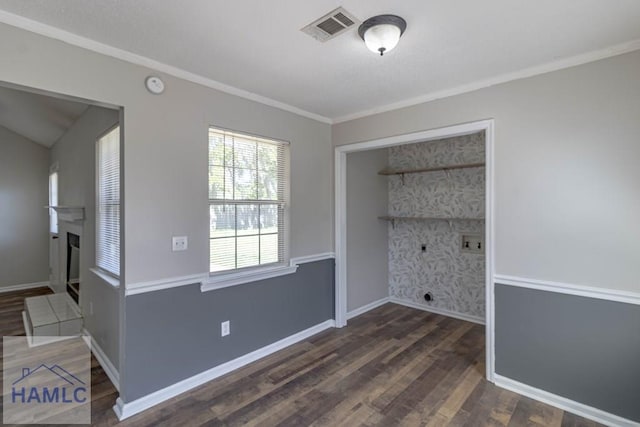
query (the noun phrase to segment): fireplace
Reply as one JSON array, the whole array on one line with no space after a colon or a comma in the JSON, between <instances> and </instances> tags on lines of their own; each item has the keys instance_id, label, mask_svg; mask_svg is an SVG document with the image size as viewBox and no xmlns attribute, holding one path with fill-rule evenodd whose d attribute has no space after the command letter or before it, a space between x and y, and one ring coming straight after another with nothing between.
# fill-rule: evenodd
<instances>
[{"instance_id":1,"label":"fireplace","mask_svg":"<svg viewBox=\"0 0 640 427\"><path fill-rule=\"evenodd\" d=\"M80 284L80 236L71 232L67 232L66 259L66 291L77 304L79 304Z\"/></svg>"}]
</instances>

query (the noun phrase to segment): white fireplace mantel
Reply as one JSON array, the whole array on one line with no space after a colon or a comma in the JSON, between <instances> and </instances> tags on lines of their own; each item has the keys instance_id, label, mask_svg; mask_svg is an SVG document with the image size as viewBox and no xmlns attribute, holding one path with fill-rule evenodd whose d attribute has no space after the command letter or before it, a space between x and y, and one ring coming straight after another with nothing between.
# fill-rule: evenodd
<instances>
[{"instance_id":1,"label":"white fireplace mantel","mask_svg":"<svg viewBox=\"0 0 640 427\"><path fill-rule=\"evenodd\" d=\"M52 208L57 212L59 220L70 222L76 222L83 221L85 217L84 214L84 207L78 206L45 206L46 209Z\"/></svg>"}]
</instances>

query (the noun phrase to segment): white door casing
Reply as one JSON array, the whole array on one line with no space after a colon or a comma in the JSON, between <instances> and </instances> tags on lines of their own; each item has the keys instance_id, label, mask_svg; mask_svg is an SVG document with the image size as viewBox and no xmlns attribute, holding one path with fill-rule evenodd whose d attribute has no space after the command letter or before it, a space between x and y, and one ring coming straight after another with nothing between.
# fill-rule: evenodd
<instances>
[{"instance_id":1,"label":"white door casing","mask_svg":"<svg viewBox=\"0 0 640 427\"><path fill-rule=\"evenodd\" d=\"M494 215L494 119L488 119L479 121L445 127L340 146L335 148L335 253L336 257L335 278L335 317L336 327L344 327L347 323L347 296L346 219L347 215L346 208L347 195L346 190L347 153L370 150L465 135L485 131L485 172L486 176L485 207L485 229L486 271L485 278L486 320L486 379L494 383L495 363L494 320L495 315L494 300L494 261L495 257L494 240L495 236Z\"/></svg>"},{"instance_id":2,"label":"white door casing","mask_svg":"<svg viewBox=\"0 0 640 427\"><path fill-rule=\"evenodd\" d=\"M61 260L58 218L54 209L49 208L49 283L51 288L58 291L63 289L60 273ZM50 167L49 180L49 206L58 206L58 195L59 184L58 179L58 166L56 164Z\"/></svg>"}]
</instances>

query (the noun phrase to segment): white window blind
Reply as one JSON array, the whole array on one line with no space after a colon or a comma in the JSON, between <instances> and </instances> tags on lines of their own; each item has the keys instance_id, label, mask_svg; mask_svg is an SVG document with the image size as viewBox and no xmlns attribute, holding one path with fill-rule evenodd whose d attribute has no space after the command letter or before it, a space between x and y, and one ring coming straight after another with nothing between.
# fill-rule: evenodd
<instances>
[{"instance_id":1,"label":"white window blind","mask_svg":"<svg viewBox=\"0 0 640 427\"><path fill-rule=\"evenodd\" d=\"M288 176L288 155L289 147L287 143L221 130L209 128L209 179L210 249L210 272L214 273L286 263L286 207L289 189Z\"/></svg>"},{"instance_id":2,"label":"white window blind","mask_svg":"<svg viewBox=\"0 0 640 427\"><path fill-rule=\"evenodd\" d=\"M49 176L49 206L58 206L58 172L52 172ZM58 234L58 216L56 210L49 208L50 220L50 233L54 234Z\"/></svg>"},{"instance_id":3,"label":"white window blind","mask_svg":"<svg viewBox=\"0 0 640 427\"><path fill-rule=\"evenodd\" d=\"M116 127L98 140L97 145L97 190L96 261L98 267L116 276L120 275L120 138L120 128Z\"/></svg>"}]
</instances>

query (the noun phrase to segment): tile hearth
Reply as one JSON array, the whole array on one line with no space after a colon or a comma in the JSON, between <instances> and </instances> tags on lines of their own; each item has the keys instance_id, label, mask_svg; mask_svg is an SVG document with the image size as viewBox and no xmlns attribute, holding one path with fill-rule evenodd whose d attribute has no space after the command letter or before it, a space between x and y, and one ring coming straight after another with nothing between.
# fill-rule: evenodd
<instances>
[{"instance_id":1,"label":"tile hearth","mask_svg":"<svg viewBox=\"0 0 640 427\"><path fill-rule=\"evenodd\" d=\"M77 306L66 293L58 293L56 294L25 298L25 311L23 311L23 320L25 324L25 331L31 346L35 345L39 345L73 336L77 336L81 334L83 325L83 318Z\"/></svg>"}]
</instances>

